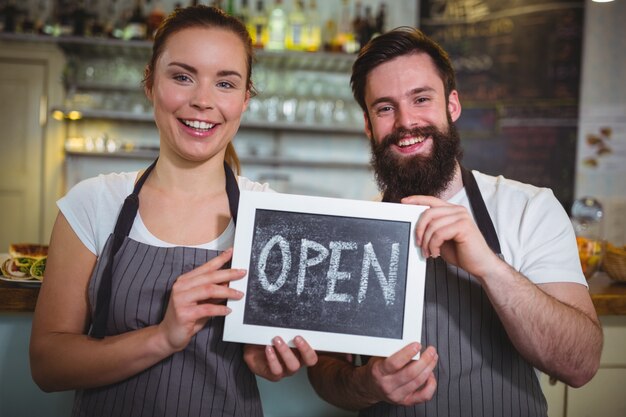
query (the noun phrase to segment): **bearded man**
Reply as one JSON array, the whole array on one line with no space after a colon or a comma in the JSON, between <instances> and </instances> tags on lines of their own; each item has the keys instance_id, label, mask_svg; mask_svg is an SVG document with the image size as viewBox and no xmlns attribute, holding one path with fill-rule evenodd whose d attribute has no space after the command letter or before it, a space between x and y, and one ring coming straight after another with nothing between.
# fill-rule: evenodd
<instances>
[{"instance_id":1,"label":"bearded man","mask_svg":"<svg viewBox=\"0 0 626 417\"><path fill-rule=\"evenodd\" d=\"M318 364L308 369L309 378L318 395L334 405L359 412L359 416L547 416L547 406L539 383L538 370L577 388L588 382L598 370L603 334L579 262L574 233L567 215L550 190L462 168L460 140L454 124L462 112L453 69L446 51L415 28L398 28L373 39L362 49L353 66L351 84L354 96L364 112L366 133L372 144L372 163L384 201L428 206L416 225L416 240L427 260L422 340L410 344L387 358L371 357L358 364L343 356L319 353ZM413 359L421 351L418 361Z\"/></svg>"}]
</instances>

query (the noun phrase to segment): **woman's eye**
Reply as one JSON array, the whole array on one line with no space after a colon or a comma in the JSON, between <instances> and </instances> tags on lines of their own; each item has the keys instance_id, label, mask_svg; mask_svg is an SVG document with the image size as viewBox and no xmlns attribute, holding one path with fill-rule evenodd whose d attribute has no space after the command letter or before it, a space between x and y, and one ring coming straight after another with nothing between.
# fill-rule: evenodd
<instances>
[{"instance_id":1,"label":"woman's eye","mask_svg":"<svg viewBox=\"0 0 626 417\"><path fill-rule=\"evenodd\" d=\"M192 80L186 75L182 74L178 74L173 77L176 81L185 82Z\"/></svg>"},{"instance_id":2,"label":"woman's eye","mask_svg":"<svg viewBox=\"0 0 626 417\"><path fill-rule=\"evenodd\" d=\"M229 89L234 87L234 85L232 83L223 81L224 82L220 82L216 85L219 86L217 87Z\"/></svg>"}]
</instances>

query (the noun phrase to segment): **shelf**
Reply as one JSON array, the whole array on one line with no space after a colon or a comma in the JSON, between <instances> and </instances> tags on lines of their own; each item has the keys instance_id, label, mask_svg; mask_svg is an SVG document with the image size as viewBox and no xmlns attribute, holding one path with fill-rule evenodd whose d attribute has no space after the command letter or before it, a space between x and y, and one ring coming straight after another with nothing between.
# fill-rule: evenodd
<instances>
[{"instance_id":1,"label":"shelf","mask_svg":"<svg viewBox=\"0 0 626 417\"><path fill-rule=\"evenodd\" d=\"M276 131L311 132L324 133L347 134L360 134L364 135L364 131L362 127L343 126L339 125L335 126L330 126L315 124L302 124L283 122L275 122L249 121L243 120L241 124L241 129L254 129ZM135 113L127 111L115 110L76 110L82 114L81 119L94 119L117 121L149 123L154 123L154 118L152 113ZM52 109L52 112L60 112L67 114L74 109L58 107Z\"/></svg>"},{"instance_id":2,"label":"shelf","mask_svg":"<svg viewBox=\"0 0 626 417\"><path fill-rule=\"evenodd\" d=\"M43 35L0 33L0 40L30 42L45 42L57 44L67 56L85 56L99 59L113 57L123 57L147 62L151 54L152 42L148 41L131 40L127 41L116 39L92 37L79 37L69 36L55 37ZM270 51L260 50L255 50L256 62L270 68L276 68L292 70L300 70L349 73L356 56L355 54L328 52Z\"/></svg>"},{"instance_id":3,"label":"shelf","mask_svg":"<svg viewBox=\"0 0 626 417\"><path fill-rule=\"evenodd\" d=\"M61 107L52 108L52 112L60 112L67 114L73 111L77 111L81 113L80 119L94 119L117 121L125 121L149 123L154 123L154 118L152 113L136 113L128 111L118 110L90 110L72 109Z\"/></svg>"},{"instance_id":4,"label":"shelf","mask_svg":"<svg viewBox=\"0 0 626 417\"><path fill-rule=\"evenodd\" d=\"M258 165L278 167L290 167L342 169L370 169L370 164L366 162L326 161L316 161L292 159L288 159L279 156L275 157L262 157L243 155L238 155L242 165ZM92 151L65 150L66 156L79 157L111 158L134 159L144 159L151 160L156 159L159 153L157 149L138 149L130 151L104 152Z\"/></svg>"}]
</instances>

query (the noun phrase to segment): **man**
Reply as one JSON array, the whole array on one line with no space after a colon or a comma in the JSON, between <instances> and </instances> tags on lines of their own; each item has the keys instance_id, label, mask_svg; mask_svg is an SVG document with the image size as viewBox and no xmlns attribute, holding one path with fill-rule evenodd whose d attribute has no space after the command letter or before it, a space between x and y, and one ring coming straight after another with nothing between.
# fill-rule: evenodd
<instances>
[{"instance_id":1,"label":"man","mask_svg":"<svg viewBox=\"0 0 626 417\"><path fill-rule=\"evenodd\" d=\"M377 37L364 47L354 64L351 82L354 95L364 112L366 134L370 138L376 178L386 201L429 206L417 223L416 239L427 261L423 334L420 343L414 342L387 358L366 358L359 367L340 355L320 354L318 364L308 369L310 381L321 397L342 408L361 410L361 416L545 416L548 409L537 378L538 369L576 388L587 383L597 371L602 347L602 332L579 263L573 230L566 214L550 190L463 169L459 163L461 155L459 137L454 124L462 112L452 67L446 52L417 29L400 28ZM411 359L421 350L419 361Z\"/></svg>"}]
</instances>

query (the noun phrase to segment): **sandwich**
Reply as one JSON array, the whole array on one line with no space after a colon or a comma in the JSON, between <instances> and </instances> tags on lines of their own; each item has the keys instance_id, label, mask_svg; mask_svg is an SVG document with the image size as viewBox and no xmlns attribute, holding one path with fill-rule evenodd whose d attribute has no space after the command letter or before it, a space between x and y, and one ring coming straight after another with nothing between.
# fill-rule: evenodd
<instances>
[{"instance_id":1,"label":"sandwich","mask_svg":"<svg viewBox=\"0 0 626 417\"><path fill-rule=\"evenodd\" d=\"M10 279L33 279L42 280L46 262L48 250L48 246L46 245L23 243L9 245L9 258L4 261L0 266L0 270L4 276Z\"/></svg>"}]
</instances>

